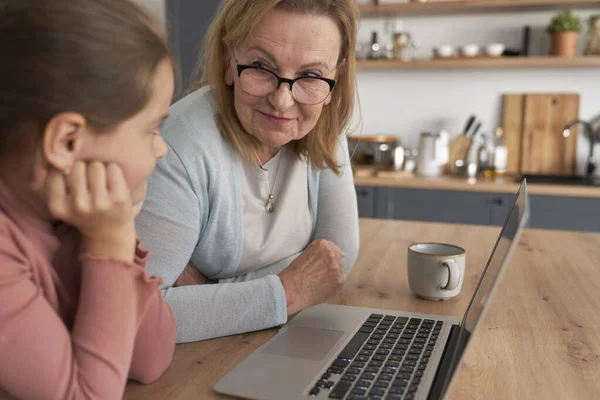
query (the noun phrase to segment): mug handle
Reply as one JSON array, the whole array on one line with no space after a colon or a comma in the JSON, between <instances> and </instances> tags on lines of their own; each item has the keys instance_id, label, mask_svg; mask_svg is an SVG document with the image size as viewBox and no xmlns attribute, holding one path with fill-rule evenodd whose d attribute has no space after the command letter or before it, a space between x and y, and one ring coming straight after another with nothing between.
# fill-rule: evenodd
<instances>
[{"instance_id":1,"label":"mug handle","mask_svg":"<svg viewBox=\"0 0 600 400\"><path fill-rule=\"evenodd\" d=\"M456 289L459 283L460 279L460 273L458 267L456 263L453 259L447 259L442 261L442 265L448 269L448 281L446 285L441 287L441 289L450 291Z\"/></svg>"}]
</instances>

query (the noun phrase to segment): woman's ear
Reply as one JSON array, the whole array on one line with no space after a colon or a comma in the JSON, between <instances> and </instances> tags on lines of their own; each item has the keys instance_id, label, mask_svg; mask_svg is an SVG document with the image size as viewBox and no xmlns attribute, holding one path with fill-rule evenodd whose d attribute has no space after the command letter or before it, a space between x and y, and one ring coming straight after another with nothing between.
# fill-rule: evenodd
<instances>
[{"instance_id":1,"label":"woman's ear","mask_svg":"<svg viewBox=\"0 0 600 400\"><path fill-rule=\"evenodd\" d=\"M232 50L224 43L223 49L223 53L225 64L225 71L224 75L226 86L234 86L234 70L232 66Z\"/></svg>"},{"instance_id":2,"label":"woman's ear","mask_svg":"<svg viewBox=\"0 0 600 400\"><path fill-rule=\"evenodd\" d=\"M42 143L42 155L46 162L52 167L60 171L66 171L74 164L82 147L85 135L86 121L82 115L75 113L62 113L53 117L46 126L44 131Z\"/></svg>"}]
</instances>

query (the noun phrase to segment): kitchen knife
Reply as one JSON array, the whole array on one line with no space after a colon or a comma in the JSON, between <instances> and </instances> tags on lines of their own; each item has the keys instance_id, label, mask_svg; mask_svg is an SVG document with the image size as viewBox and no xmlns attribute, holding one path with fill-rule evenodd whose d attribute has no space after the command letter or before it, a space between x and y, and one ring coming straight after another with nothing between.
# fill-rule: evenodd
<instances>
[{"instance_id":1,"label":"kitchen knife","mask_svg":"<svg viewBox=\"0 0 600 400\"><path fill-rule=\"evenodd\" d=\"M469 132L469 131L476 119L476 116L474 115L470 115L469 119L468 119L464 129L462 133L466 136Z\"/></svg>"},{"instance_id":2,"label":"kitchen knife","mask_svg":"<svg viewBox=\"0 0 600 400\"><path fill-rule=\"evenodd\" d=\"M466 136L470 138L476 137L475 136L481 127L482 123L481 121L477 121L474 127L471 131L472 132L467 132Z\"/></svg>"}]
</instances>

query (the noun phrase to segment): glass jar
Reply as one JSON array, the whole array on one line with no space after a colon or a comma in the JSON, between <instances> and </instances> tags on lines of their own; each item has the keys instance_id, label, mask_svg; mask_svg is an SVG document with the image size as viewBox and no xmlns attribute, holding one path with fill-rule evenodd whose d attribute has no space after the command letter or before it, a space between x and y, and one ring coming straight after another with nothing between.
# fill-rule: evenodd
<instances>
[{"instance_id":1,"label":"glass jar","mask_svg":"<svg viewBox=\"0 0 600 400\"><path fill-rule=\"evenodd\" d=\"M594 15L590 17L589 22L588 34L586 47L584 53L587 56L600 56L600 15Z\"/></svg>"}]
</instances>

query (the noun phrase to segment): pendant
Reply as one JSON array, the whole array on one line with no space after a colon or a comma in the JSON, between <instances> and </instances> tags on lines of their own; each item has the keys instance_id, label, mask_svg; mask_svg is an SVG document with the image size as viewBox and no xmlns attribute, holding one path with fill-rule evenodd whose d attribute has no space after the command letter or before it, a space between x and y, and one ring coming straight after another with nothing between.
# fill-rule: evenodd
<instances>
[{"instance_id":1,"label":"pendant","mask_svg":"<svg viewBox=\"0 0 600 400\"><path fill-rule=\"evenodd\" d=\"M265 205L265 209L267 213L271 213L273 212L275 208L273 200L273 195L269 195L268 199Z\"/></svg>"}]
</instances>

